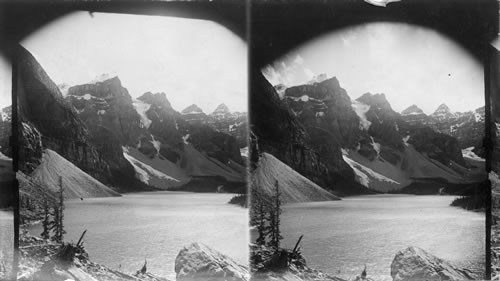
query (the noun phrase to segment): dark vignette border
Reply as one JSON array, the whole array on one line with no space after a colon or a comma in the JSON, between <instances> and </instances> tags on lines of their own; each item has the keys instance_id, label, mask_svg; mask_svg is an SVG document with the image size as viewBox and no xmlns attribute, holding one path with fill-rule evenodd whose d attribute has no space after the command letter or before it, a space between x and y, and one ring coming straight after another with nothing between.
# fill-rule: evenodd
<instances>
[{"instance_id":1,"label":"dark vignette border","mask_svg":"<svg viewBox=\"0 0 500 281\"><path fill-rule=\"evenodd\" d=\"M210 20L218 23L226 27L243 40L247 42L247 18L249 14L248 6L244 0L214 0L174 1L166 2L151 0L126 0L122 1L116 0L101 1L97 0L85 1L76 0L70 1L37 1L33 0L16 2L12 0L0 2L0 55L5 57L12 67L12 109L17 108L17 65L16 50L22 40L45 25L71 12L78 11L113 13L121 13L143 15L166 16ZM17 276L19 257L19 183L16 178L11 187L14 197L13 207L14 211L14 253L11 280L16 280ZM12 149L13 167L14 173L19 170L19 146L18 115L17 110L12 110L12 129L9 141Z\"/></svg>"},{"instance_id":2,"label":"dark vignette border","mask_svg":"<svg viewBox=\"0 0 500 281\"><path fill-rule=\"evenodd\" d=\"M487 173L491 171L491 153L493 149L492 129L491 106L490 97L498 92L500 87L495 87L499 72L491 71L492 66L498 69L499 61L497 52L493 52L490 44L497 36L499 29L499 3L495 0L468 1L464 0L402 0L398 2L390 3L385 7L380 7L369 4L361 0L252 0L250 27L249 97L250 127L252 123L252 113L259 110L252 108L254 93L259 90L258 82L254 79L260 69L286 53L316 37L350 26L377 21L400 22L431 28L449 37L463 47L484 66L485 102L485 136L484 143L487 155L486 164ZM485 274L484 279L491 279L491 187L490 183L487 192L485 215L486 222L485 227Z\"/></svg>"}]
</instances>

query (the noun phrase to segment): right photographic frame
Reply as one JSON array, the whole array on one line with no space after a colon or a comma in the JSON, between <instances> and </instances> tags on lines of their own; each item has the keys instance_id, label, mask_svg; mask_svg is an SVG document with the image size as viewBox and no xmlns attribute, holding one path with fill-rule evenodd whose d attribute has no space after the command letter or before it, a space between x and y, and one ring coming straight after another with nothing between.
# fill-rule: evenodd
<instances>
[{"instance_id":1,"label":"right photographic frame","mask_svg":"<svg viewBox=\"0 0 500 281\"><path fill-rule=\"evenodd\" d=\"M496 256L496 215L498 207L495 198L498 160L496 124L498 81L498 54L492 43L498 33L498 3L494 1L440 1L401 1L392 3L378 1L296 2L253 1L250 28L249 110L250 114L250 219L251 229L250 264L254 280L282 279L317 280L473 280L496 278L499 265Z\"/></svg>"}]
</instances>

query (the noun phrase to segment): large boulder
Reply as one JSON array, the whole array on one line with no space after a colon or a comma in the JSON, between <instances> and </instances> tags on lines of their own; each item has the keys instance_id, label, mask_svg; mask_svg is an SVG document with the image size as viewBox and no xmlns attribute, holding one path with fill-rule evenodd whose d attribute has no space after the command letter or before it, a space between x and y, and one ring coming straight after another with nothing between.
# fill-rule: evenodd
<instances>
[{"instance_id":1,"label":"large boulder","mask_svg":"<svg viewBox=\"0 0 500 281\"><path fill-rule=\"evenodd\" d=\"M201 243L193 243L187 247L184 247L179 253L176 259L175 264L176 280L180 281L184 280L195 281L199 280L208 281L247 281L251 278L247 268L237 263L229 257L218 252Z\"/></svg>"},{"instance_id":2,"label":"large boulder","mask_svg":"<svg viewBox=\"0 0 500 281\"><path fill-rule=\"evenodd\" d=\"M435 280L473 280L471 273L464 269L460 269L453 266L449 263L417 247L412 246L398 252L395 257L391 265L391 275L394 281L415 281L426 280L430 281Z\"/></svg>"}]
</instances>

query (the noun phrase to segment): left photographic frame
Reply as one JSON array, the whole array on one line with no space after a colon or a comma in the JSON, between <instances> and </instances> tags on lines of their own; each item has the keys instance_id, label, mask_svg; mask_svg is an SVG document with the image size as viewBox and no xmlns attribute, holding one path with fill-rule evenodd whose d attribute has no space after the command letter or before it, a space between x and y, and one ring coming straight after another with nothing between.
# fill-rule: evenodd
<instances>
[{"instance_id":1,"label":"left photographic frame","mask_svg":"<svg viewBox=\"0 0 500 281\"><path fill-rule=\"evenodd\" d=\"M207 279L222 272L248 280L248 218L246 206L247 74L247 49L245 41L245 3L217 3L201 2L188 4L168 3L140 4L38 5L10 6L12 13L7 23L14 25L28 18L9 38L16 98L17 150L11 154L18 166L19 196L17 214L19 219L17 280L120 280L128 278L142 280L180 280ZM210 259L216 260L217 268L206 266Z\"/></svg>"}]
</instances>

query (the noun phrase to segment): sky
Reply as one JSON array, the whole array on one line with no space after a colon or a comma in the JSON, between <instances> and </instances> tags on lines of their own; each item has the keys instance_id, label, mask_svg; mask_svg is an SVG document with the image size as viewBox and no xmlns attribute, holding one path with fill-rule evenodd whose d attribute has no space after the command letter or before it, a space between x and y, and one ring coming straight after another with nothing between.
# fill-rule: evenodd
<instances>
[{"instance_id":1,"label":"sky","mask_svg":"<svg viewBox=\"0 0 500 281\"><path fill-rule=\"evenodd\" d=\"M0 56L0 109L2 109L12 104L11 94L11 84L12 84L11 80L12 74L11 65L6 58L1 55Z\"/></svg>"},{"instance_id":2,"label":"sky","mask_svg":"<svg viewBox=\"0 0 500 281\"><path fill-rule=\"evenodd\" d=\"M193 103L198 105L206 113L211 113L220 103L224 103L233 111L247 111L247 50L245 42L222 25L211 21L170 17L99 13L75 12L53 22L44 27L20 43L31 52L56 84L67 84L71 86L87 83L104 74L116 75L134 99L146 92L165 92L174 109L180 111Z\"/></svg>"},{"instance_id":3,"label":"sky","mask_svg":"<svg viewBox=\"0 0 500 281\"><path fill-rule=\"evenodd\" d=\"M433 113L440 104L446 103L452 111L461 112L472 110L484 106L484 79L483 66L463 48L452 40L432 29L401 23L378 22L349 27L323 36L310 41L287 54L262 70L266 78L274 85L281 83L290 86L305 84L315 75L326 74L329 78L335 76L353 100L366 93L384 93L395 112L400 112L415 103L427 114Z\"/></svg>"}]
</instances>

